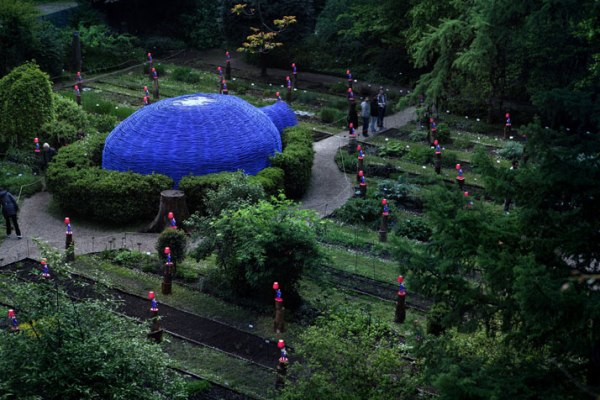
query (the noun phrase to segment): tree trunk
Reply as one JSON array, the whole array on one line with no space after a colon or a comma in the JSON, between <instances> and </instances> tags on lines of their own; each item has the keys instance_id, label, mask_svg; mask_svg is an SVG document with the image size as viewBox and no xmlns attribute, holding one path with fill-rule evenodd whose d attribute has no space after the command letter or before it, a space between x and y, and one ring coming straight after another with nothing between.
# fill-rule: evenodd
<instances>
[{"instance_id":1,"label":"tree trunk","mask_svg":"<svg viewBox=\"0 0 600 400\"><path fill-rule=\"evenodd\" d=\"M79 32L75 31L73 34L72 42L71 46L72 50L72 54L71 65L72 71L81 71L82 64L81 53L81 46L80 41Z\"/></svg>"},{"instance_id":2,"label":"tree trunk","mask_svg":"<svg viewBox=\"0 0 600 400\"><path fill-rule=\"evenodd\" d=\"M173 212L175 218L179 224L190 216L183 191L177 190L166 190L161 192L159 211L151 224L147 227L145 231L148 232L158 233L165 229L171 223L168 219L168 213Z\"/></svg>"}]
</instances>

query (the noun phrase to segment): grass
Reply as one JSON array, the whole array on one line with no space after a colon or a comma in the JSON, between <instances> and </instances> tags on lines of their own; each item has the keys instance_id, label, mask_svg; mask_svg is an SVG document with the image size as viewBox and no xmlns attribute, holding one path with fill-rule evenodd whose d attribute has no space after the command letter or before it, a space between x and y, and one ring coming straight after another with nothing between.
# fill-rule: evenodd
<instances>
[{"instance_id":1,"label":"grass","mask_svg":"<svg viewBox=\"0 0 600 400\"><path fill-rule=\"evenodd\" d=\"M399 266L397 262L376 258L357 252L350 252L342 248L331 248L324 247L322 250L329 260L328 266L337 269L350 273L360 275L381 282L394 284L399 274L405 275L405 270Z\"/></svg>"},{"instance_id":2,"label":"grass","mask_svg":"<svg viewBox=\"0 0 600 400\"><path fill-rule=\"evenodd\" d=\"M254 364L209 348L195 345L165 334L165 339L160 346L172 357L174 366L187 370L224 386L233 388L237 391L254 398L267 399L275 398L272 390L276 377L276 373L260 367ZM267 384L272 381L272 385Z\"/></svg>"}]
</instances>

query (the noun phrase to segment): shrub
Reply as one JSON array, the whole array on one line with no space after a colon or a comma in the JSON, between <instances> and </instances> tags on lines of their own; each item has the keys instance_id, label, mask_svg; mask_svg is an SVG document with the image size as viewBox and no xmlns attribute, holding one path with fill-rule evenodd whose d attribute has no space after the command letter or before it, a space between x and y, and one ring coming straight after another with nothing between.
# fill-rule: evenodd
<instances>
[{"instance_id":1,"label":"shrub","mask_svg":"<svg viewBox=\"0 0 600 400\"><path fill-rule=\"evenodd\" d=\"M432 231L428 224L424 220L422 217L412 216L414 217L405 217L397 219L394 228L394 233L400 236L404 236L410 239L418 240L423 241L427 241L431 238Z\"/></svg>"},{"instance_id":2,"label":"shrub","mask_svg":"<svg viewBox=\"0 0 600 400\"><path fill-rule=\"evenodd\" d=\"M172 186L172 180L165 176L156 174L150 175L142 175L134 173L104 170L100 168L103 147L106 135L94 134L60 149L50 165L46 175L49 187L58 202L65 210L88 216L91 218L116 223L123 223L142 218L148 218L154 215L158 206L160 192Z\"/></svg>"},{"instance_id":3,"label":"shrub","mask_svg":"<svg viewBox=\"0 0 600 400\"><path fill-rule=\"evenodd\" d=\"M400 178L397 180L384 180L379 183L378 188L378 192L380 196L399 203L403 203L409 201L413 201L418 196L420 189L418 185L405 182L404 178Z\"/></svg>"},{"instance_id":4,"label":"shrub","mask_svg":"<svg viewBox=\"0 0 600 400\"><path fill-rule=\"evenodd\" d=\"M155 57L161 57L166 55L171 52L178 50L181 50L185 48L185 43L179 40L164 36L150 36L143 39L143 47Z\"/></svg>"},{"instance_id":5,"label":"shrub","mask_svg":"<svg viewBox=\"0 0 600 400\"><path fill-rule=\"evenodd\" d=\"M339 112L336 108L323 107L320 112L320 116L321 122L326 123L332 123L338 119Z\"/></svg>"},{"instance_id":6,"label":"shrub","mask_svg":"<svg viewBox=\"0 0 600 400\"><path fill-rule=\"evenodd\" d=\"M440 143L445 144L450 142L451 140L451 134L450 129L447 124L443 123L439 123L438 125L437 123L437 131L436 138L439 142Z\"/></svg>"},{"instance_id":7,"label":"shrub","mask_svg":"<svg viewBox=\"0 0 600 400\"><path fill-rule=\"evenodd\" d=\"M378 156L383 157L395 157L399 158L405 155L408 151L403 143L399 142L394 142L386 144L379 147L378 152Z\"/></svg>"},{"instance_id":8,"label":"shrub","mask_svg":"<svg viewBox=\"0 0 600 400\"><path fill-rule=\"evenodd\" d=\"M444 151L442 155L442 166L446 168L454 168L457 163L459 163L458 158L455 152L451 151Z\"/></svg>"},{"instance_id":9,"label":"shrub","mask_svg":"<svg viewBox=\"0 0 600 400\"><path fill-rule=\"evenodd\" d=\"M100 70L115 66L131 60L139 60L143 55L138 38L129 34L120 34L110 31L106 25L87 25L80 23L77 29L79 33L81 44L82 56L85 61L86 69L90 71L96 70Z\"/></svg>"},{"instance_id":10,"label":"shrub","mask_svg":"<svg viewBox=\"0 0 600 400\"><path fill-rule=\"evenodd\" d=\"M307 128L299 127L292 127L285 130L282 136L282 142L284 147L283 152L277 154L271 158L272 166L283 169L285 176L285 193L287 197L294 199L300 199L309 186L312 173L312 167L314 156L314 152L312 146L312 134Z\"/></svg>"},{"instance_id":11,"label":"shrub","mask_svg":"<svg viewBox=\"0 0 600 400\"><path fill-rule=\"evenodd\" d=\"M426 128L421 130L414 130L409 133L408 138L410 141L415 142L425 142L427 139L427 132Z\"/></svg>"},{"instance_id":12,"label":"shrub","mask_svg":"<svg viewBox=\"0 0 600 400\"><path fill-rule=\"evenodd\" d=\"M151 256L145 253L133 250L124 249L116 252L109 252L110 256L110 261L121 266L131 269L140 269L146 272L155 271L158 266L157 260Z\"/></svg>"},{"instance_id":13,"label":"shrub","mask_svg":"<svg viewBox=\"0 0 600 400\"><path fill-rule=\"evenodd\" d=\"M157 250L159 258L164 262L166 262L166 256L164 252L165 247L169 247L171 251L171 255L172 261L176 264L184 260L186 255L187 241L187 237L184 231L179 229L166 228L158 237L155 248Z\"/></svg>"},{"instance_id":14,"label":"shrub","mask_svg":"<svg viewBox=\"0 0 600 400\"><path fill-rule=\"evenodd\" d=\"M182 178L179 183L179 189L185 192L186 198L186 202L191 213L198 212L202 215L206 215L206 208L207 194L208 190L217 190L219 186L233 174L232 172L223 172L219 173L198 176L189 175Z\"/></svg>"},{"instance_id":15,"label":"shrub","mask_svg":"<svg viewBox=\"0 0 600 400\"><path fill-rule=\"evenodd\" d=\"M48 75L40 70L35 62L28 62L14 69L0 80L0 120L0 142L6 142L14 144L31 142L44 123L53 120L54 114L52 87Z\"/></svg>"},{"instance_id":16,"label":"shrub","mask_svg":"<svg viewBox=\"0 0 600 400\"><path fill-rule=\"evenodd\" d=\"M513 141L509 141L504 144L503 148L497 151L498 155L504 158L512 161L514 160L518 160L522 157L523 153L523 145L517 142Z\"/></svg>"},{"instance_id":17,"label":"shrub","mask_svg":"<svg viewBox=\"0 0 600 400\"><path fill-rule=\"evenodd\" d=\"M382 210L381 201L380 199L370 198L365 199L361 198L351 198L341 207L334 212L333 215L336 219L344 223L351 224L366 224L372 228L376 228L380 220Z\"/></svg>"},{"instance_id":18,"label":"shrub","mask_svg":"<svg viewBox=\"0 0 600 400\"><path fill-rule=\"evenodd\" d=\"M196 231L205 238L195 250L195 258L201 259L215 253L220 277L237 294L258 299L266 303L272 302L273 292L271 288L274 281L279 282L286 304L293 304L292 299L297 298L297 286L303 270L319 265L322 259L316 239L315 226L318 220L314 211L293 209L291 201L282 201L268 202L263 200L256 204L225 212L208 224L201 218L194 216L190 218Z\"/></svg>"},{"instance_id":19,"label":"shrub","mask_svg":"<svg viewBox=\"0 0 600 400\"><path fill-rule=\"evenodd\" d=\"M20 165L8 162L0 162L0 187L5 189L17 196L19 193L23 196L30 196L42 189L42 185L40 179L32 174L32 169L25 165Z\"/></svg>"},{"instance_id":20,"label":"shrub","mask_svg":"<svg viewBox=\"0 0 600 400\"><path fill-rule=\"evenodd\" d=\"M473 146L473 144L469 138L464 136L457 136L452 139L452 141L453 147L463 149L467 149Z\"/></svg>"},{"instance_id":21,"label":"shrub","mask_svg":"<svg viewBox=\"0 0 600 400\"><path fill-rule=\"evenodd\" d=\"M271 196L276 195L285 188L285 175L284 171L280 168L274 167L269 167L262 170L255 176L250 176L249 178L250 182L255 182L259 183L262 187L266 195Z\"/></svg>"},{"instance_id":22,"label":"shrub","mask_svg":"<svg viewBox=\"0 0 600 400\"><path fill-rule=\"evenodd\" d=\"M41 126L41 130L40 139L48 142L56 147L65 145L72 142L77 139L78 131L74 126L64 121L51 121L53 122L48 122Z\"/></svg>"},{"instance_id":23,"label":"shrub","mask_svg":"<svg viewBox=\"0 0 600 400\"><path fill-rule=\"evenodd\" d=\"M111 132L116 126L118 121L116 117L112 115L88 114L90 123L91 126L95 128L96 132L103 133Z\"/></svg>"},{"instance_id":24,"label":"shrub","mask_svg":"<svg viewBox=\"0 0 600 400\"><path fill-rule=\"evenodd\" d=\"M201 77L199 73L195 72L190 68L186 67L175 67L172 72L171 77L175 80L182 82L191 83L193 84L201 82Z\"/></svg>"},{"instance_id":25,"label":"shrub","mask_svg":"<svg viewBox=\"0 0 600 400\"><path fill-rule=\"evenodd\" d=\"M433 162L434 152L431 148L422 146L412 146L406 155L405 158L415 163L420 164L429 164Z\"/></svg>"},{"instance_id":26,"label":"shrub","mask_svg":"<svg viewBox=\"0 0 600 400\"><path fill-rule=\"evenodd\" d=\"M257 203L261 199L265 199L265 193L261 185L257 182L252 182L247 175L240 171L229 176L216 190L208 189L206 193L206 213L211 216L218 216L223 210L230 209L235 209L245 205Z\"/></svg>"}]
</instances>

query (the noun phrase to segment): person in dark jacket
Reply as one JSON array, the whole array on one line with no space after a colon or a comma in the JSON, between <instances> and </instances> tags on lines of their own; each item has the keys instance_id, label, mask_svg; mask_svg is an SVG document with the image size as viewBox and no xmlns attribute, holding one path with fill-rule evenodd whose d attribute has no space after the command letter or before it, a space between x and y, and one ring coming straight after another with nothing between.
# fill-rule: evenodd
<instances>
[{"instance_id":1,"label":"person in dark jacket","mask_svg":"<svg viewBox=\"0 0 600 400\"><path fill-rule=\"evenodd\" d=\"M6 190L0 188L0 204L2 207L2 213L5 219L7 237L10 237L12 231L11 220L14 225L16 234L18 239L22 238L20 229L18 223L17 219L17 215L19 208L16 200L12 194Z\"/></svg>"},{"instance_id":2,"label":"person in dark jacket","mask_svg":"<svg viewBox=\"0 0 600 400\"><path fill-rule=\"evenodd\" d=\"M349 105L349 112L347 118L347 122L348 124L352 123L354 128L357 129L359 125L358 114L356 108L356 104L352 101Z\"/></svg>"},{"instance_id":3,"label":"person in dark jacket","mask_svg":"<svg viewBox=\"0 0 600 400\"><path fill-rule=\"evenodd\" d=\"M47 143L43 143L42 162L42 170L46 170L48 166L48 165L55 155L56 154L56 150Z\"/></svg>"},{"instance_id":4,"label":"person in dark jacket","mask_svg":"<svg viewBox=\"0 0 600 400\"><path fill-rule=\"evenodd\" d=\"M378 106L377 97L378 96L374 95L371 97L370 108L370 112L371 116L370 121L370 129L373 134L377 131L376 126L376 125L378 118Z\"/></svg>"}]
</instances>

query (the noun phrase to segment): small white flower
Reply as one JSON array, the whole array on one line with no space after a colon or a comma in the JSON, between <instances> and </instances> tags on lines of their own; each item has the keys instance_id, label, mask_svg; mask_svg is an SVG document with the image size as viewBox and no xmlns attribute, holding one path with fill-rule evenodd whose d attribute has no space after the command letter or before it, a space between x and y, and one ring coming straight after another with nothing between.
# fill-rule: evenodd
<instances>
[{"instance_id":1,"label":"small white flower","mask_svg":"<svg viewBox=\"0 0 600 400\"><path fill-rule=\"evenodd\" d=\"M235 77L231 79L234 81L237 79Z\"/></svg>"},{"instance_id":2,"label":"small white flower","mask_svg":"<svg viewBox=\"0 0 600 400\"><path fill-rule=\"evenodd\" d=\"M509 139L511 140L515 137L512 136L510 136Z\"/></svg>"},{"instance_id":3,"label":"small white flower","mask_svg":"<svg viewBox=\"0 0 600 400\"><path fill-rule=\"evenodd\" d=\"M545 129L549 129L548 125L547 127L546 125Z\"/></svg>"},{"instance_id":4,"label":"small white flower","mask_svg":"<svg viewBox=\"0 0 600 400\"><path fill-rule=\"evenodd\" d=\"M295 91L297 91L297 88L292 89Z\"/></svg>"},{"instance_id":5,"label":"small white flower","mask_svg":"<svg viewBox=\"0 0 600 400\"><path fill-rule=\"evenodd\" d=\"M566 128L566 131L570 131L570 128Z\"/></svg>"},{"instance_id":6,"label":"small white flower","mask_svg":"<svg viewBox=\"0 0 600 400\"><path fill-rule=\"evenodd\" d=\"M500 160L497 160L497 163L500 163Z\"/></svg>"},{"instance_id":7,"label":"small white flower","mask_svg":"<svg viewBox=\"0 0 600 400\"><path fill-rule=\"evenodd\" d=\"M470 117L466 116L464 117L467 119Z\"/></svg>"},{"instance_id":8,"label":"small white flower","mask_svg":"<svg viewBox=\"0 0 600 400\"><path fill-rule=\"evenodd\" d=\"M480 118L477 118L476 121L479 122L480 122Z\"/></svg>"},{"instance_id":9,"label":"small white flower","mask_svg":"<svg viewBox=\"0 0 600 400\"><path fill-rule=\"evenodd\" d=\"M251 328L251 329L255 327L251 324L249 324L249 328Z\"/></svg>"},{"instance_id":10,"label":"small white flower","mask_svg":"<svg viewBox=\"0 0 600 400\"><path fill-rule=\"evenodd\" d=\"M426 166L422 166L423 169L426 169Z\"/></svg>"},{"instance_id":11,"label":"small white flower","mask_svg":"<svg viewBox=\"0 0 600 400\"><path fill-rule=\"evenodd\" d=\"M97 102L96 107L99 107L99 104Z\"/></svg>"},{"instance_id":12,"label":"small white flower","mask_svg":"<svg viewBox=\"0 0 600 400\"><path fill-rule=\"evenodd\" d=\"M408 145L406 145L406 148L410 148L410 146Z\"/></svg>"},{"instance_id":13,"label":"small white flower","mask_svg":"<svg viewBox=\"0 0 600 400\"><path fill-rule=\"evenodd\" d=\"M385 141L389 141L389 138L385 138Z\"/></svg>"},{"instance_id":14,"label":"small white flower","mask_svg":"<svg viewBox=\"0 0 600 400\"><path fill-rule=\"evenodd\" d=\"M449 114L451 112L448 110L446 110L446 113Z\"/></svg>"},{"instance_id":15,"label":"small white flower","mask_svg":"<svg viewBox=\"0 0 600 400\"><path fill-rule=\"evenodd\" d=\"M497 141L498 139L499 138L495 138L493 139Z\"/></svg>"},{"instance_id":16,"label":"small white flower","mask_svg":"<svg viewBox=\"0 0 600 400\"><path fill-rule=\"evenodd\" d=\"M116 106L115 105L115 109L118 109L120 107Z\"/></svg>"},{"instance_id":17,"label":"small white flower","mask_svg":"<svg viewBox=\"0 0 600 400\"><path fill-rule=\"evenodd\" d=\"M251 86L254 86L256 84L252 83L251 82Z\"/></svg>"},{"instance_id":18,"label":"small white flower","mask_svg":"<svg viewBox=\"0 0 600 400\"><path fill-rule=\"evenodd\" d=\"M354 79L355 84L357 81L357 79Z\"/></svg>"}]
</instances>

